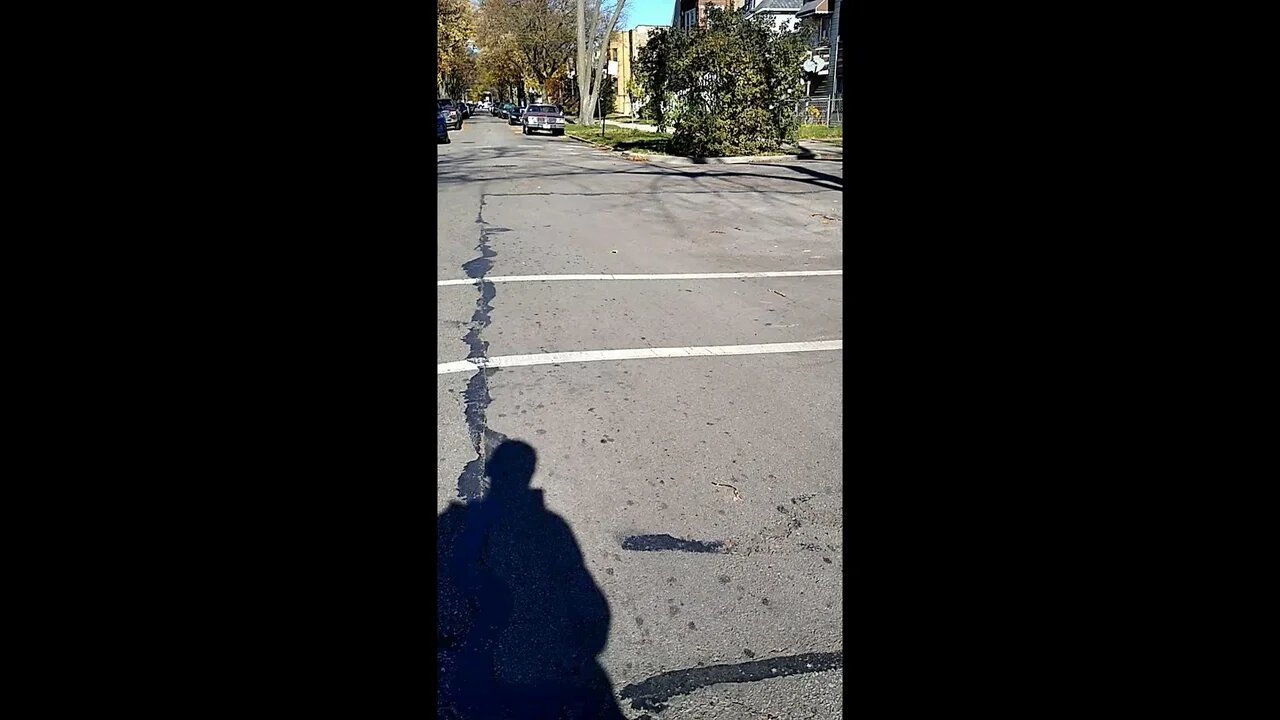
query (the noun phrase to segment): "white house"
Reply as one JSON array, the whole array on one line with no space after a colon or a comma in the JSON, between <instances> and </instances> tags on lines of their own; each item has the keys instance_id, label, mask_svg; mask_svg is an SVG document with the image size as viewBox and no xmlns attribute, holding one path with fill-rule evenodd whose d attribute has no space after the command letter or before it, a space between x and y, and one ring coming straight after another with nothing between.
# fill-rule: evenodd
<instances>
[{"instance_id":1,"label":"white house","mask_svg":"<svg viewBox=\"0 0 1280 720\"><path fill-rule=\"evenodd\" d=\"M746 0L743 7L749 17L763 16L772 18L780 29L789 30L794 30L799 22L796 14L803 5L803 0Z\"/></svg>"}]
</instances>

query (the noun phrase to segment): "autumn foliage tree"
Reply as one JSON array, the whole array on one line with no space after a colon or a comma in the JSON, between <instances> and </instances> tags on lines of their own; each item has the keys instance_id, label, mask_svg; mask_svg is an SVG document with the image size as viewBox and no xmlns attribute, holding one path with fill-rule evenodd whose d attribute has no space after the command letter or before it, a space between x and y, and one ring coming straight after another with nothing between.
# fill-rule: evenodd
<instances>
[{"instance_id":1,"label":"autumn foliage tree","mask_svg":"<svg viewBox=\"0 0 1280 720\"><path fill-rule=\"evenodd\" d=\"M483 41L478 58L478 85L480 89L494 92L501 101L505 102L515 100L517 89L525 76L523 59L509 36L500 35Z\"/></svg>"},{"instance_id":2,"label":"autumn foliage tree","mask_svg":"<svg viewBox=\"0 0 1280 720\"><path fill-rule=\"evenodd\" d=\"M467 72L470 61L469 44L473 36L475 22L474 13L470 0L437 0L437 74L436 81L438 93L448 85L457 85L458 81L449 81L449 77Z\"/></svg>"},{"instance_id":3,"label":"autumn foliage tree","mask_svg":"<svg viewBox=\"0 0 1280 720\"><path fill-rule=\"evenodd\" d=\"M465 49L448 57L449 71L442 77L439 87L444 93L446 97L457 99L465 97L470 89L475 85L478 78L478 65L476 52Z\"/></svg>"},{"instance_id":4,"label":"autumn foliage tree","mask_svg":"<svg viewBox=\"0 0 1280 720\"><path fill-rule=\"evenodd\" d=\"M500 78L510 83L514 74L517 83L527 77L537 84L543 94L550 94L553 79L566 68L574 47L572 0L481 0L477 10L477 42L481 47L481 65L486 77ZM502 67L489 71L483 67L491 62L500 63ZM512 72L511 63L519 63L518 72Z\"/></svg>"}]
</instances>

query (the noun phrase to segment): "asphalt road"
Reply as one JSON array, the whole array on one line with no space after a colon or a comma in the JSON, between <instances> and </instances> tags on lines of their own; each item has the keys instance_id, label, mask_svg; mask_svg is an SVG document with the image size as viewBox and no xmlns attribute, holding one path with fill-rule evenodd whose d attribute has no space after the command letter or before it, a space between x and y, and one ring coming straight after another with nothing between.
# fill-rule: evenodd
<instances>
[{"instance_id":1,"label":"asphalt road","mask_svg":"<svg viewBox=\"0 0 1280 720\"><path fill-rule=\"evenodd\" d=\"M804 272L842 269L842 168L839 162L674 166L624 160L566 137L525 136L499 119L475 115L438 150L438 281L463 281L438 287L438 499L441 593L441 693L458 717L501 717L500 703L519 696L519 717L541 717L529 708L556 701L582 708L579 716L782 720L843 717L842 362L842 275L719 278L508 280L508 276ZM652 355L613 360L599 351L652 349ZM465 359L489 358L495 367L456 366ZM705 346L732 347L735 354L697 354Z\"/></svg>"}]
</instances>

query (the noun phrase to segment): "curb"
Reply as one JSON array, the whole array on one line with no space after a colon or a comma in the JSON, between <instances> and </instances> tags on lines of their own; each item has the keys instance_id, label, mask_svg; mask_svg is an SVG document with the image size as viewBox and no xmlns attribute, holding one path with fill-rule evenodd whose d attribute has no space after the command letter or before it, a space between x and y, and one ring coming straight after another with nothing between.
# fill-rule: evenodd
<instances>
[{"instance_id":1,"label":"curb","mask_svg":"<svg viewBox=\"0 0 1280 720\"><path fill-rule=\"evenodd\" d=\"M678 165L717 164L740 164L761 163L800 159L813 159L818 156L803 154L756 156L704 157L694 158L679 156L653 155L634 155L628 152L623 152L621 156L631 159L646 159L652 161Z\"/></svg>"},{"instance_id":2,"label":"curb","mask_svg":"<svg viewBox=\"0 0 1280 720\"><path fill-rule=\"evenodd\" d=\"M824 153L803 152L795 154L756 156L702 157L697 158L664 155L636 153L628 151L617 151L607 146L598 144L566 133L565 136L590 146L616 154L624 159L636 161L649 161L677 165L716 164L742 164L775 162L779 161L817 159L840 160L843 156Z\"/></svg>"},{"instance_id":3,"label":"curb","mask_svg":"<svg viewBox=\"0 0 1280 720\"><path fill-rule=\"evenodd\" d=\"M843 155L834 153L806 151L795 156L798 159L804 159L809 160L813 159L822 160L843 160Z\"/></svg>"},{"instance_id":4,"label":"curb","mask_svg":"<svg viewBox=\"0 0 1280 720\"><path fill-rule=\"evenodd\" d=\"M564 137L569 137L579 142L590 145L595 148L607 151L612 154L616 154L625 159L636 161L648 161L652 156L635 154L625 151L619 152L608 146L595 143L566 133Z\"/></svg>"},{"instance_id":5,"label":"curb","mask_svg":"<svg viewBox=\"0 0 1280 720\"><path fill-rule=\"evenodd\" d=\"M605 145L599 144L565 133L564 136L599 149L606 150L614 153L613 149Z\"/></svg>"}]
</instances>

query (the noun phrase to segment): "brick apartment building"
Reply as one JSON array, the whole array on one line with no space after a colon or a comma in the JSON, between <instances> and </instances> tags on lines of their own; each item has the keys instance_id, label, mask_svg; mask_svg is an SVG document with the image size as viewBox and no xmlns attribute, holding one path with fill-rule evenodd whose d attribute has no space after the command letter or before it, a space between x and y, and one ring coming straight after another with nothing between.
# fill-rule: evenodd
<instances>
[{"instance_id":1,"label":"brick apartment building","mask_svg":"<svg viewBox=\"0 0 1280 720\"><path fill-rule=\"evenodd\" d=\"M672 27L679 29L692 27L705 21L706 8L713 7L728 9L738 9L743 7L745 0L674 0Z\"/></svg>"},{"instance_id":2,"label":"brick apartment building","mask_svg":"<svg viewBox=\"0 0 1280 720\"><path fill-rule=\"evenodd\" d=\"M634 104L628 89L634 76L632 66L641 48L646 44L653 31L668 26L640 25L631 30L614 33L607 48L608 59L618 63L618 73L616 87L615 112L634 116L640 104ZM642 98L634 98L638 103Z\"/></svg>"}]
</instances>

